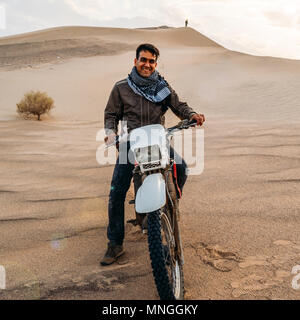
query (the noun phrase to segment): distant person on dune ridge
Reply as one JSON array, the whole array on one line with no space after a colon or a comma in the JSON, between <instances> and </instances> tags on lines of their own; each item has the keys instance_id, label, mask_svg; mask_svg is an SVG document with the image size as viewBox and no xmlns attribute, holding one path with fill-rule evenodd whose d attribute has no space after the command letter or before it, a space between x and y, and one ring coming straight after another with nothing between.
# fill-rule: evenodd
<instances>
[{"instance_id":1,"label":"distant person on dune ridge","mask_svg":"<svg viewBox=\"0 0 300 320\"><path fill-rule=\"evenodd\" d=\"M133 129L152 124L164 124L164 115L169 107L180 119L196 120L198 125L202 125L205 120L204 114L198 114L184 102L180 101L177 94L166 81L155 69L157 65L157 60L159 56L159 50L151 44L141 44L136 50L136 56L134 60L134 65L128 77L116 83L111 92L105 111L104 118L106 134L105 143L108 145L114 143L117 134L119 120L127 121L128 134ZM134 165L129 161L125 164L119 164L120 153L114 169L109 196L108 212L109 222L107 229L107 236L109 241L107 250L104 256L100 262L101 265L109 265L116 261L118 257L124 253L123 247L124 233L124 204L127 192L129 188L133 174ZM187 179L186 173L187 165L174 150L170 147L170 155L174 157L177 164L177 177L178 185L181 191ZM128 157L128 153L124 158Z\"/></svg>"},{"instance_id":2,"label":"distant person on dune ridge","mask_svg":"<svg viewBox=\"0 0 300 320\"><path fill-rule=\"evenodd\" d=\"M188 19L186 19L185 22L185 27L189 26L188 25Z\"/></svg>"}]
</instances>

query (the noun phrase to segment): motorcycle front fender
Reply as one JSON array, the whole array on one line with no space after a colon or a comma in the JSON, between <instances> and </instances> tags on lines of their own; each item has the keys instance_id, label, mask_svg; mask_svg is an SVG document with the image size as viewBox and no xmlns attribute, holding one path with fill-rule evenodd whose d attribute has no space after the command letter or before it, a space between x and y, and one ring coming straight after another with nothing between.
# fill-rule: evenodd
<instances>
[{"instance_id":1,"label":"motorcycle front fender","mask_svg":"<svg viewBox=\"0 0 300 320\"><path fill-rule=\"evenodd\" d=\"M166 204L166 190L165 181L161 173L149 174L144 180L143 183L138 190L135 201L135 209L137 213L148 213L159 209Z\"/></svg>"}]
</instances>

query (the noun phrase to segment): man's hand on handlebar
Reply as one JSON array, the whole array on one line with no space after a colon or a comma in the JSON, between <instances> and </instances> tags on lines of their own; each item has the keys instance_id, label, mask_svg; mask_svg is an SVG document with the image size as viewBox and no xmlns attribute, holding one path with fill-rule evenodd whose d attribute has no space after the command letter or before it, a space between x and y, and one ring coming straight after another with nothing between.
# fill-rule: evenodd
<instances>
[{"instance_id":1,"label":"man's hand on handlebar","mask_svg":"<svg viewBox=\"0 0 300 320\"><path fill-rule=\"evenodd\" d=\"M114 133L112 133L110 134L104 138L104 141L107 146L112 144L115 143L116 139L116 134Z\"/></svg>"},{"instance_id":2,"label":"man's hand on handlebar","mask_svg":"<svg viewBox=\"0 0 300 320\"><path fill-rule=\"evenodd\" d=\"M203 126L201 125L205 122L205 118L204 114L193 114L190 119L190 121L194 120L197 121L197 125L200 126L198 125Z\"/></svg>"}]
</instances>

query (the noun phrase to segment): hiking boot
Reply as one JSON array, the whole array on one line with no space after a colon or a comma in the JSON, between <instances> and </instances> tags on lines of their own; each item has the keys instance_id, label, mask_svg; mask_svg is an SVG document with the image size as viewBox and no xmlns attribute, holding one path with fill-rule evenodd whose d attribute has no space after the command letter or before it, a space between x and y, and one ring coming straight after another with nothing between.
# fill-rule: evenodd
<instances>
[{"instance_id":1,"label":"hiking boot","mask_svg":"<svg viewBox=\"0 0 300 320\"><path fill-rule=\"evenodd\" d=\"M100 262L100 264L104 266L109 265L113 263L117 260L117 258L124 254L125 252L122 245L116 245L108 244L108 247L106 252L104 256Z\"/></svg>"}]
</instances>

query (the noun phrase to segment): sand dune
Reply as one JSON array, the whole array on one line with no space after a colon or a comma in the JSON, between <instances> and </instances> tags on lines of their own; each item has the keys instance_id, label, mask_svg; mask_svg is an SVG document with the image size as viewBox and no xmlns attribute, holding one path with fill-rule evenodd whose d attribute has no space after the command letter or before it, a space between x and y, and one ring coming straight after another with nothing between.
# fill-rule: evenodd
<instances>
[{"instance_id":1,"label":"sand dune","mask_svg":"<svg viewBox=\"0 0 300 320\"><path fill-rule=\"evenodd\" d=\"M12 68L21 67L43 63L55 62L74 57L82 57L102 55L112 55L135 49L139 43L144 42L154 43L158 46L162 47L175 46L190 46L194 47L213 46L217 47L220 46L191 28L168 28L146 29L127 29L111 28L89 27L60 27L37 31L15 36L0 38L0 67L8 67Z\"/></svg>"},{"instance_id":2,"label":"sand dune","mask_svg":"<svg viewBox=\"0 0 300 320\"><path fill-rule=\"evenodd\" d=\"M63 39L70 39L83 38L87 39L92 38L103 38L107 37L109 40L116 39L121 41L138 43L142 41L148 42L156 40L158 45L163 45L164 43L167 45L171 43L180 45L201 46L220 46L214 42L190 27L186 28L173 28L169 27L136 29L112 28L94 27L71 27L60 27L47 29L18 35L0 38L0 44L13 44L25 42L45 41Z\"/></svg>"},{"instance_id":3,"label":"sand dune","mask_svg":"<svg viewBox=\"0 0 300 320\"><path fill-rule=\"evenodd\" d=\"M291 268L299 263L300 246L299 203L300 133L299 117L300 61L258 57L229 52L190 28L168 29L124 29L71 27L51 29L0 39L0 169L0 262L7 270L7 290L0 290L0 299L157 299L151 272L146 240L139 229L127 224L125 245L127 253L119 263L102 269L98 263L106 247L107 201L113 166L100 166L96 160L96 150L102 142L96 140L96 134L103 126L103 113L111 88L116 81L126 77L132 67L136 45L142 42L154 42L161 50L158 69L183 99L208 118L205 127L205 168L202 175L189 177L180 205L182 237L184 242L186 299L298 299L298 292L291 288ZM26 121L18 117L15 111L16 105L26 91L32 89L45 90L55 101L55 109L41 121ZM179 120L169 111L167 115L167 126L175 123ZM126 220L134 217L133 208L126 203ZM130 190L128 200L133 197Z\"/></svg>"}]
</instances>

